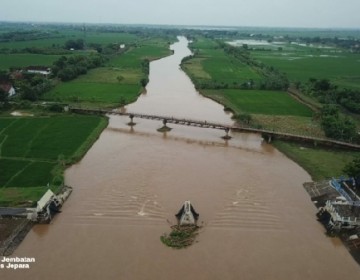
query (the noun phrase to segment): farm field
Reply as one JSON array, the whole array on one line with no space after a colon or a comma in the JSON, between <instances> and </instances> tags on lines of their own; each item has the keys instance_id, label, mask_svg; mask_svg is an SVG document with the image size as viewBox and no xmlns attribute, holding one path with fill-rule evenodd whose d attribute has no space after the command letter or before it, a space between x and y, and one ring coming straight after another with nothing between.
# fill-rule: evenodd
<instances>
[{"instance_id":1,"label":"farm field","mask_svg":"<svg viewBox=\"0 0 360 280\"><path fill-rule=\"evenodd\" d=\"M236 117L245 114L250 114L252 120L250 124L253 126L259 126L265 129L288 133L317 137L324 137L324 134L319 123L313 120L313 112L306 106L298 102L285 92L277 91L245 90L227 89L221 90L201 90L202 94L217 101L233 111Z\"/></svg>"},{"instance_id":2,"label":"farm field","mask_svg":"<svg viewBox=\"0 0 360 280\"><path fill-rule=\"evenodd\" d=\"M30 66L46 66L51 67L54 61L55 61L61 57L63 55L50 55L32 54L25 53L21 54L0 54L0 70L7 70L12 67L16 68L20 68Z\"/></svg>"},{"instance_id":3,"label":"farm field","mask_svg":"<svg viewBox=\"0 0 360 280\"><path fill-rule=\"evenodd\" d=\"M137 35L123 32L121 33L94 32L87 32L85 35L83 31L69 31L65 30L60 32L52 38L41 39L35 40L17 41L5 42L0 42L0 49L14 49L21 50L29 47L42 48L51 48L56 47L63 46L67 40L81 39L85 38L87 43L96 43L104 45L113 43L122 44L132 43L141 39Z\"/></svg>"},{"instance_id":4,"label":"farm field","mask_svg":"<svg viewBox=\"0 0 360 280\"><path fill-rule=\"evenodd\" d=\"M73 104L81 103L85 102L87 105L111 107L116 104L120 104L122 100L127 103L134 102L139 94L141 89L140 84L122 84L98 82L83 82L76 80L65 83L61 83L48 93L46 94L45 99L47 100L65 102Z\"/></svg>"},{"instance_id":5,"label":"farm field","mask_svg":"<svg viewBox=\"0 0 360 280\"><path fill-rule=\"evenodd\" d=\"M215 100L220 95L226 103L227 106L231 108L235 112L240 112L252 114L277 115L297 116L306 117L312 117L312 111L307 107L294 99L285 92L277 91L246 90L228 89L223 89L221 90L207 90L203 91L206 96L213 97Z\"/></svg>"},{"instance_id":6,"label":"farm field","mask_svg":"<svg viewBox=\"0 0 360 280\"><path fill-rule=\"evenodd\" d=\"M241 84L250 80L257 81L261 79L261 78L257 72L249 66L241 62L226 55L222 49L219 49L217 45L214 41L201 38L189 46L196 52L196 56L190 60L185 61L182 65L183 69L187 72L196 84L207 83L220 83L229 85L230 87L236 85Z\"/></svg>"},{"instance_id":7,"label":"farm field","mask_svg":"<svg viewBox=\"0 0 360 280\"><path fill-rule=\"evenodd\" d=\"M155 40L154 39L142 42L135 47L133 47L128 51L124 54L116 57L112 59L109 63L110 66L126 69L139 69L142 61L147 60L151 61L170 55L170 52L168 43L162 39Z\"/></svg>"},{"instance_id":8,"label":"farm field","mask_svg":"<svg viewBox=\"0 0 360 280\"><path fill-rule=\"evenodd\" d=\"M46 190L48 184L55 191L62 182L62 172L66 164L76 161L85 153L107 123L105 118L77 116L48 117L0 118L0 205L11 205L20 204L24 201L37 201ZM145 37L141 34L132 34L124 32L86 32L86 45L94 43L99 44L104 48L112 48L116 50L107 55L109 60L106 66L89 70L87 74L68 82L56 81L56 85L51 91L44 94L41 98L47 101L56 101L85 106L106 107L114 107L120 104L134 102L142 90L141 80L147 78L148 62L170 54L169 43L176 38ZM83 39L85 34L81 31L73 31L61 30L56 38L7 42L0 43L0 48L4 53L0 55L0 69L7 70L11 67L24 67L32 65L51 66L62 54L56 55L44 55L28 53L24 48L38 48L45 51L54 52L64 52L62 48L67 40ZM86 55L94 50L78 51L68 52L67 56L75 54ZM127 47L124 53L115 51L123 44ZM8 54L7 51L17 49L16 53Z\"/></svg>"},{"instance_id":9,"label":"farm field","mask_svg":"<svg viewBox=\"0 0 360 280\"><path fill-rule=\"evenodd\" d=\"M232 110L236 115L247 114L251 114L251 121L250 125L258 126L268 129L285 132L304 135L322 137L324 136L320 124L312 119L313 113L309 108L296 100L283 91L255 90L240 90L238 86L245 82L252 81L256 82L264 79L256 70L235 58L224 53L222 49L218 48L216 43L212 40L199 37L192 43L191 47L195 53L195 57L185 61L182 66L200 90L202 94L222 104L227 108ZM221 89L210 89L206 87L214 81L218 82L215 87L219 86ZM204 83L207 85L203 88L201 84ZM297 49L298 45L292 48Z\"/></svg>"},{"instance_id":10,"label":"farm field","mask_svg":"<svg viewBox=\"0 0 360 280\"><path fill-rule=\"evenodd\" d=\"M85 103L86 106L101 107L112 107L134 102L142 91L141 80L147 78L147 73L144 72L144 61L156 59L170 54L167 41L160 39L152 39L148 41L143 41L138 47L132 47L124 53L111 58L106 67L102 67L90 70L87 74L80 76L76 79L69 82L62 82L57 85L42 98L45 100L57 101L70 103L76 105L79 103Z\"/></svg>"},{"instance_id":11,"label":"farm field","mask_svg":"<svg viewBox=\"0 0 360 280\"><path fill-rule=\"evenodd\" d=\"M103 118L92 116L54 116L52 117L14 117L0 118L1 129L0 134L0 205L18 204L24 200L28 200L37 201L46 190L48 186L54 190L62 184L62 171L66 164L79 160L96 139L98 135L106 125L107 121Z\"/></svg>"},{"instance_id":12,"label":"farm field","mask_svg":"<svg viewBox=\"0 0 360 280\"><path fill-rule=\"evenodd\" d=\"M309 78L324 79L328 79L340 86L351 88L360 89L360 54L356 54L318 49L318 51L310 48L309 50L295 51L268 51L264 52L258 51L252 51L251 54L255 59L286 73L289 79L294 82L296 81L305 82L309 80Z\"/></svg>"}]
</instances>

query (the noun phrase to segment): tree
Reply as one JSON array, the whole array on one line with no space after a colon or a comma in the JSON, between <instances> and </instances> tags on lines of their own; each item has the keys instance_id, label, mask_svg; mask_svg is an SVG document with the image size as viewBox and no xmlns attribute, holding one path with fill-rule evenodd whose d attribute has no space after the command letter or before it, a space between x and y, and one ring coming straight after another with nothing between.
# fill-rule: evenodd
<instances>
[{"instance_id":1,"label":"tree","mask_svg":"<svg viewBox=\"0 0 360 280\"><path fill-rule=\"evenodd\" d=\"M1 88L0 89L0 102L7 102L8 97L8 93L6 92Z\"/></svg>"},{"instance_id":2,"label":"tree","mask_svg":"<svg viewBox=\"0 0 360 280\"><path fill-rule=\"evenodd\" d=\"M351 177L355 177L360 176L360 157L357 158L353 160L354 161L348 163L342 171Z\"/></svg>"},{"instance_id":3,"label":"tree","mask_svg":"<svg viewBox=\"0 0 360 280\"><path fill-rule=\"evenodd\" d=\"M244 113L242 114L236 115L235 118L240 121L244 123L245 124L249 125L250 124L252 120L252 116L250 114Z\"/></svg>"},{"instance_id":4,"label":"tree","mask_svg":"<svg viewBox=\"0 0 360 280\"><path fill-rule=\"evenodd\" d=\"M356 125L353 120L346 116L344 117L340 115L337 107L333 105L325 105L321 111L321 124L324 130L326 136L335 139L349 141L353 141L356 137Z\"/></svg>"},{"instance_id":5,"label":"tree","mask_svg":"<svg viewBox=\"0 0 360 280\"><path fill-rule=\"evenodd\" d=\"M82 39L79 39L75 40L70 40L66 41L65 46L66 49L71 49L80 50L84 49L85 43L84 45L84 40Z\"/></svg>"},{"instance_id":6,"label":"tree","mask_svg":"<svg viewBox=\"0 0 360 280\"><path fill-rule=\"evenodd\" d=\"M355 184L358 189L360 189L360 157L359 157L348 163L342 171L350 177L353 177L355 180Z\"/></svg>"}]
</instances>

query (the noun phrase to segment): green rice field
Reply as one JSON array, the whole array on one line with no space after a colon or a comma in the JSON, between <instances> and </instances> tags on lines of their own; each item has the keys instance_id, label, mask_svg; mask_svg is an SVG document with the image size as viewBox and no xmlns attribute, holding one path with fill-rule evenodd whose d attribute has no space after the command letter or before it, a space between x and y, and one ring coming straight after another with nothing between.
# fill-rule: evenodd
<instances>
[{"instance_id":1,"label":"green rice field","mask_svg":"<svg viewBox=\"0 0 360 280\"><path fill-rule=\"evenodd\" d=\"M237 60L226 55L222 49L219 49L214 41L201 38L191 45L193 49L197 51L197 55L193 59L186 61L182 66L192 79L200 81L209 82L222 83L230 85L239 84L246 82L250 80L257 81L261 79L261 78L257 72L249 66Z\"/></svg>"},{"instance_id":2,"label":"green rice field","mask_svg":"<svg viewBox=\"0 0 360 280\"><path fill-rule=\"evenodd\" d=\"M127 103L134 102L139 94L141 90L140 84L117 84L113 83L81 82L75 80L70 82L61 83L48 93L46 95L46 100L51 100L72 103L79 103L83 102L88 103L92 103L97 106L110 106L116 104L120 104L123 99Z\"/></svg>"},{"instance_id":3,"label":"green rice field","mask_svg":"<svg viewBox=\"0 0 360 280\"><path fill-rule=\"evenodd\" d=\"M117 33L95 32L87 32L85 36L84 33L80 31L63 31L56 36L57 37L43 39L22 41L0 42L0 49L6 48L11 49L16 49L21 50L30 47L43 48L47 48L63 46L67 40L85 39L88 44L92 43L96 43L104 45L116 43L121 44L133 43L141 39L137 35L126 33Z\"/></svg>"},{"instance_id":4,"label":"green rice field","mask_svg":"<svg viewBox=\"0 0 360 280\"><path fill-rule=\"evenodd\" d=\"M136 69L141 66L141 62L145 59L154 60L170 55L169 47L165 41L153 42L145 42L135 48L131 49L124 54L116 57L109 64L112 66L124 69Z\"/></svg>"},{"instance_id":5,"label":"green rice field","mask_svg":"<svg viewBox=\"0 0 360 280\"><path fill-rule=\"evenodd\" d=\"M285 72L291 81L298 81L305 82L309 80L309 78L324 79L329 79L340 86L360 89L360 54L347 53L339 51L309 49L305 51L269 51L265 52L257 51L252 51L252 56L256 59L283 72Z\"/></svg>"},{"instance_id":6,"label":"green rice field","mask_svg":"<svg viewBox=\"0 0 360 280\"><path fill-rule=\"evenodd\" d=\"M284 115L288 116L311 117L313 112L307 107L294 99L285 92L275 91L247 90L225 89L221 90L209 90L201 91L206 95L219 101L227 106L237 113L261 114L268 115Z\"/></svg>"},{"instance_id":7,"label":"green rice field","mask_svg":"<svg viewBox=\"0 0 360 280\"><path fill-rule=\"evenodd\" d=\"M140 80L146 76L142 69L142 62L146 59L151 60L159 58L170 54L168 44L165 40L153 39L148 41L142 41L139 46L130 48L127 52L116 56L111 59L107 66L91 70L86 74L79 77L73 81L60 83L43 97L46 100L52 100L71 103L86 103L87 106L98 106L113 107L125 102L126 104L134 102L142 91Z\"/></svg>"},{"instance_id":8,"label":"green rice field","mask_svg":"<svg viewBox=\"0 0 360 280\"><path fill-rule=\"evenodd\" d=\"M22 191L27 198L30 194L28 188L43 189L43 192L35 191L32 197L33 200L37 200L39 193L43 194L46 190L47 185L55 187L62 183L62 169L65 164L80 159L102 130L106 125L107 121L103 118L95 116L56 116L52 117L6 117L0 118L0 194L4 195L0 200L0 204L7 204L14 199L4 194L9 193L10 196L15 193L19 194L18 199L22 197Z\"/></svg>"},{"instance_id":9,"label":"green rice field","mask_svg":"<svg viewBox=\"0 0 360 280\"><path fill-rule=\"evenodd\" d=\"M61 55L51 55L31 54L26 53L22 54L0 54L0 70L7 70L12 67L15 68L20 68L30 66L46 66L51 67L54 61L55 61L61 57Z\"/></svg>"}]
</instances>

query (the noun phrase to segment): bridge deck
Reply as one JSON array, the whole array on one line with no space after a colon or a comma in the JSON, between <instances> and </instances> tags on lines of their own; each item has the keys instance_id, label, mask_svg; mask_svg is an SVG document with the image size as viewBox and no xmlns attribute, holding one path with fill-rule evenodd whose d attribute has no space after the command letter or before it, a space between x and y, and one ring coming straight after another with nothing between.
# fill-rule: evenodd
<instances>
[{"instance_id":1,"label":"bridge deck","mask_svg":"<svg viewBox=\"0 0 360 280\"><path fill-rule=\"evenodd\" d=\"M165 121L168 123L190 126L205 128L219 129L227 131L230 130L238 132L244 132L255 133L264 135L268 136L272 138L285 139L293 140L303 142L315 143L320 145L333 146L354 150L360 150L360 145L329 139L312 137L272 131L263 129L259 129L242 126L233 126L219 123L196 120L181 118L177 118L165 116L143 114L139 113L135 113L123 112L116 110L95 109L77 108L71 107L70 111L75 113L90 114L113 115L128 116L131 118L138 118Z\"/></svg>"}]
</instances>

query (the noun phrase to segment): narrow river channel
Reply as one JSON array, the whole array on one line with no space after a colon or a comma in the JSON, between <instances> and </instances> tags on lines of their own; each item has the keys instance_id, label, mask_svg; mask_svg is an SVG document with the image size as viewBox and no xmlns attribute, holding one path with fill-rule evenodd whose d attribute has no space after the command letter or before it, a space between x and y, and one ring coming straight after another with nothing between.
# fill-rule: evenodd
<instances>
[{"instance_id":1,"label":"narrow river channel","mask_svg":"<svg viewBox=\"0 0 360 280\"><path fill-rule=\"evenodd\" d=\"M301 184L311 180L310 176L300 167L269 145L263 143L259 136L251 134L232 134L233 138L226 142L222 139L223 131L174 125L172 131L163 134L155 130L163 125L158 121L134 119L137 124L132 128L126 125L128 118L111 116L109 126L81 162L71 167L66 173L66 183L74 187L74 192L52 224L35 226L15 252L14 256L25 257L35 257L36 261L29 270L0 270L0 279L123 279L130 280L155 279L159 280L192 279L200 280L223 279L287 279L354 279L360 275L360 268L337 239L326 238L324 229L315 219L316 210ZM146 91L137 102L125 108L129 111L228 123L232 122L221 106L199 95L189 79L179 68L180 60L190 53L186 38L180 37L178 42L172 45L173 55L151 63L149 84ZM181 250L170 249L160 242L160 235L170 232L170 224L175 223L175 214L185 200L190 200L200 215L200 223L203 227L194 246Z\"/></svg>"}]
</instances>

